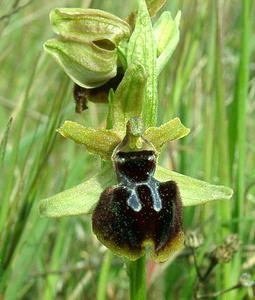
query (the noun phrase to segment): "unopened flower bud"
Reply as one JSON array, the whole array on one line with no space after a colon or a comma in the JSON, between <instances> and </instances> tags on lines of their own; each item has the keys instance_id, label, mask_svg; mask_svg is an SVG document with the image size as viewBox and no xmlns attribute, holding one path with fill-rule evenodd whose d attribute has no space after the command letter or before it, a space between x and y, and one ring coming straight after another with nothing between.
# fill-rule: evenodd
<instances>
[{"instance_id":1,"label":"unopened flower bud","mask_svg":"<svg viewBox=\"0 0 255 300\"><path fill-rule=\"evenodd\" d=\"M185 235L185 246L191 248L195 249L200 247L203 244L204 240L201 234L195 231L188 231Z\"/></svg>"},{"instance_id":2,"label":"unopened flower bud","mask_svg":"<svg viewBox=\"0 0 255 300\"><path fill-rule=\"evenodd\" d=\"M69 77L78 85L84 88L94 88L102 85L112 78L116 76L117 72L117 47L120 41L129 39L130 29L128 24L123 20L109 13L93 9L65 9L56 9L51 12L50 20L54 30L58 35L57 39L48 40L44 45L45 50L52 55L64 70Z\"/></svg>"},{"instance_id":3,"label":"unopened flower bud","mask_svg":"<svg viewBox=\"0 0 255 300\"><path fill-rule=\"evenodd\" d=\"M212 259L219 263L226 263L230 261L233 257L236 252L240 249L241 242L237 237L236 235L232 234L228 236L227 236L222 244L218 246L212 251L211 255L211 259Z\"/></svg>"},{"instance_id":4,"label":"unopened flower bud","mask_svg":"<svg viewBox=\"0 0 255 300\"><path fill-rule=\"evenodd\" d=\"M241 286L246 287L251 287L255 285L255 281L253 280L251 275L248 273L243 273L240 277L239 281L241 285Z\"/></svg>"}]
</instances>

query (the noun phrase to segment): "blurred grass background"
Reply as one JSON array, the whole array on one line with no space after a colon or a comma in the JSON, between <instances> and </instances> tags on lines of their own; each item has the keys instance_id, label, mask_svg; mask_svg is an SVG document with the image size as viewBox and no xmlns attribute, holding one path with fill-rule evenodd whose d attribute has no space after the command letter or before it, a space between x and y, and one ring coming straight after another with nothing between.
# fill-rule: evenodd
<instances>
[{"instance_id":1,"label":"blurred grass background","mask_svg":"<svg viewBox=\"0 0 255 300\"><path fill-rule=\"evenodd\" d=\"M80 115L75 114L72 96L72 84L52 59L43 52L42 43L53 36L48 19L49 10L56 7L90 7L104 9L125 18L134 7L134 1L52 1L0 0L0 135L1 139L0 158L1 177L0 182L0 299L95 299L97 294L99 299L128 299L128 281L123 262L120 258L110 256L92 234L90 216L47 220L39 217L37 207L39 200L77 184L88 178L101 168L98 159L88 154L84 148L64 139L56 134L55 130L66 119L74 120L87 126L104 127L106 119L107 106L89 103L89 109ZM242 242L242 247L230 263L216 267L206 282L203 291L212 293L235 285L242 273L249 272L255 280L255 225L255 136L255 66L254 59L255 37L255 9L253 1L181 0L168 0L165 7L175 16L178 10L182 11L180 42L168 66L161 75L159 81L160 106L158 124L178 115L185 125L193 130L187 138L165 147L160 159L160 163L179 172L214 183L229 185L236 191L231 203L220 203L185 209L185 230L195 230L203 235L204 242L197 252L197 260L202 270L206 270L207 254L215 244L221 243L228 234L237 233ZM173 262L157 266L150 264L148 274L150 278L149 299L192 299L197 282L194 261L187 249ZM240 288L217 299L255 299L252 289Z\"/></svg>"}]
</instances>

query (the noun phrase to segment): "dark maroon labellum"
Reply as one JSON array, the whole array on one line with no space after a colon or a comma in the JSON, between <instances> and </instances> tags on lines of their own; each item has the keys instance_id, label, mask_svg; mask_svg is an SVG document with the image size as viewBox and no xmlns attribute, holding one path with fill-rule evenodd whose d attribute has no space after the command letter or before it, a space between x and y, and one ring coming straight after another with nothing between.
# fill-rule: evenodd
<instances>
[{"instance_id":1,"label":"dark maroon labellum","mask_svg":"<svg viewBox=\"0 0 255 300\"><path fill-rule=\"evenodd\" d=\"M156 166L156 155L154 151L148 150L128 152L119 151L114 156L114 161L117 177L119 184L108 188L101 194L100 199L93 213L93 229L99 240L116 254L125 256L131 259L136 259L144 255L146 246L150 246L152 258L157 261L163 261L167 259L171 252L180 248L183 242L182 223L182 205L177 185L174 181L160 182L153 177Z\"/></svg>"}]
</instances>

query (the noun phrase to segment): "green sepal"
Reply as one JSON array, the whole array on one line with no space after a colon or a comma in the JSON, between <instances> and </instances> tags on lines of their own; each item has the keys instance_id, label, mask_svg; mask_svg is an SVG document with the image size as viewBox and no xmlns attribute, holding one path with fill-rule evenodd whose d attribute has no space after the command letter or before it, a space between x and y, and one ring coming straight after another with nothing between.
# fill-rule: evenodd
<instances>
[{"instance_id":1,"label":"green sepal","mask_svg":"<svg viewBox=\"0 0 255 300\"><path fill-rule=\"evenodd\" d=\"M116 47L121 40L129 39L130 34L130 27L128 23L114 15L104 11L96 9L67 8L66 8L57 8L52 10L50 14L50 21L53 28L54 32L68 40L79 41L85 43L100 41L111 41Z\"/></svg>"},{"instance_id":2,"label":"green sepal","mask_svg":"<svg viewBox=\"0 0 255 300\"><path fill-rule=\"evenodd\" d=\"M230 200L233 194L233 190L230 188L225 186L215 185L208 183L204 181L200 180L174 172L159 166L158 165L155 174L155 178L160 181L165 181L172 180L176 182L179 188L180 193L182 201L184 207L188 206L201 205L211 201L220 200Z\"/></svg>"},{"instance_id":3,"label":"green sepal","mask_svg":"<svg viewBox=\"0 0 255 300\"><path fill-rule=\"evenodd\" d=\"M145 129L156 124L158 101L157 89L156 58L156 45L154 36L150 16L146 4L145 0L139 0L138 14L137 17L134 31L130 38L128 49L127 58L128 66L137 62L141 63L144 67L146 71L147 75L147 80L146 84L145 89L144 99L137 99L143 103L143 107L142 120L143 118Z\"/></svg>"},{"instance_id":4,"label":"green sepal","mask_svg":"<svg viewBox=\"0 0 255 300\"><path fill-rule=\"evenodd\" d=\"M72 188L59 193L51 197L44 199L39 202L39 211L41 216L48 217L59 217L76 215L87 214L91 214L95 205L98 201L101 193L105 188L115 183L115 174L113 173L113 169L108 167L103 170L99 173L90 179Z\"/></svg>"},{"instance_id":5,"label":"green sepal","mask_svg":"<svg viewBox=\"0 0 255 300\"><path fill-rule=\"evenodd\" d=\"M78 85L85 88L94 88L102 85L110 79L116 76L117 72L117 50L107 50L99 47L93 43L84 44L73 41L61 39L52 39L45 42L44 47L45 51L52 55L64 70L69 77Z\"/></svg>"},{"instance_id":6,"label":"green sepal","mask_svg":"<svg viewBox=\"0 0 255 300\"><path fill-rule=\"evenodd\" d=\"M163 145L167 142L174 140L179 139L189 134L190 130L190 129L185 127L181 122L179 118L175 118L171 120L164 124L159 127L150 127L145 131L143 136L152 143L158 152L160 152Z\"/></svg>"},{"instance_id":7,"label":"green sepal","mask_svg":"<svg viewBox=\"0 0 255 300\"><path fill-rule=\"evenodd\" d=\"M168 62L179 41L180 32L179 31L179 25L181 16L181 12L179 11L174 19L172 19L170 12L166 11L161 14L161 15L153 27L153 31L156 39L157 45L157 75L159 75L162 70Z\"/></svg>"},{"instance_id":8,"label":"green sepal","mask_svg":"<svg viewBox=\"0 0 255 300\"><path fill-rule=\"evenodd\" d=\"M117 182L113 167L108 167L87 181L65 191L59 193L49 198L40 201L39 205L39 209L41 216L50 217L58 217L74 215L88 214L92 213L93 209L98 201L102 192L108 187L116 184ZM179 188L183 207L197 205L202 205L212 201L221 200L229 200L232 196L233 192L231 188L223 186L215 185L171 171L159 166L157 166L155 177L158 180L162 182L172 180L176 182Z\"/></svg>"},{"instance_id":9,"label":"green sepal","mask_svg":"<svg viewBox=\"0 0 255 300\"><path fill-rule=\"evenodd\" d=\"M75 122L69 121L65 121L62 127L60 127L57 131L63 136L71 139L77 143L85 145L87 149L90 153L98 155L104 160L110 160L114 149L121 141L121 139L117 133L113 130L101 129L96 130L96 129L84 127L84 126Z\"/></svg>"},{"instance_id":10,"label":"green sepal","mask_svg":"<svg viewBox=\"0 0 255 300\"><path fill-rule=\"evenodd\" d=\"M113 129L121 133L122 137L125 135L126 129L126 125L129 119L133 117L137 117L141 116L142 110L143 100L145 87L147 79L147 74L143 66L139 63L135 63L130 65L127 69L124 76L115 93L113 97L111 106L111 110Z\"/></svg>"}]
</instances>

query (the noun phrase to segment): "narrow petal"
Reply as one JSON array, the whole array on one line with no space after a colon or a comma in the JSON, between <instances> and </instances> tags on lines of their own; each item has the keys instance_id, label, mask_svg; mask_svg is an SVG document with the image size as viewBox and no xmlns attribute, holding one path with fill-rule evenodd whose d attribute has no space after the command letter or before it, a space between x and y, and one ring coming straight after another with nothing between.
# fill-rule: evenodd
<instances>
[{"instance_id":1,"label":"narrow petal","mask_svg":"<svg viewBox=\"0 0 255 300\"><path fill-rule=\"evenodd\" d=\"M229 187L210 184L206 182L171 171L157 165L156 173L155 174L155 178L161 181L165 181L172 180L176 182L179 188L182 200L183 207L188 206L199 205L204 204L211 201L220 200L230 200L234 191Z\"/></svg>"},{"instance_id":2,"label":"narrow petal","mask_svg":"<svg viewBox=\"0 0 255 300\"><path fill-rule=\"evenodd\" d=\"M60 127L57 131L63 136L71 139L77 143L82 144L86 146L88 151L93 154L100 155L101 159L110 160L114 149L121 141L121 139L115 131L111 130L98 130L90 128L85 127L75 122L69 121L65 121L62 127Z\"/></svg>"},{"instance_id":3,"label":"narrow petal","mask_svg":"<svg viewBox=\"0 0 255 300\"><path fill-rule=\"evenodd\" d=\"M175 118L171 120L164 124L159 127L151 127L146 130L144 134L144 137L150 141L154 146L159 153L161 149L163 145L163 144L173 140L179 139L189 134L190 130L190 129L185 127L181 122L179 118Z\"/></svg>"},{"instance_id":4,"label":"narrow petal","mask_svg":"<svg viewBox=\"0 0 255 300\"><path fill-rule=\"evenodd\" d=\"M107 168L87 181L78 185L73 188L66 190L46 199L41 200L39 203L39 211L41 216L48 217L58 217L75 215L90 214L98 201L100 195L105 188L110 185L114 184L115 180L115 176L113 172L112 168Z\"/></svg>"}]
</instances>

